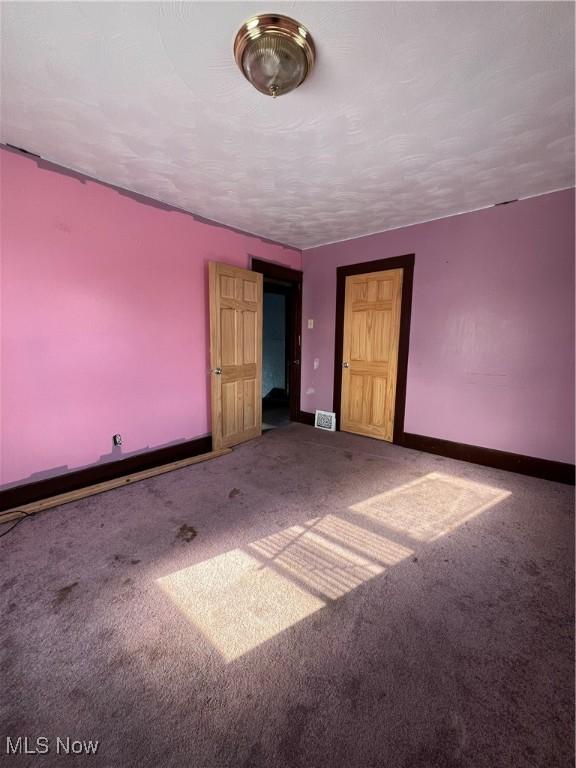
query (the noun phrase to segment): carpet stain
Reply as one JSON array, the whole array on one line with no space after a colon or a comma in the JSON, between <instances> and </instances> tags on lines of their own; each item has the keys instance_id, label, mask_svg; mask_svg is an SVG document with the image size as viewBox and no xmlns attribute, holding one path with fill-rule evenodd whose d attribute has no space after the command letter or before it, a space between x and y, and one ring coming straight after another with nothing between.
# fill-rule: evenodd
<instances>
[{"instance_id":1,"label":"carpet stain","mask_svg":"<svg viewBox=\"0 0 576 768\"><path fill-rule=\"evenodd\" d=\"M261 743L253 744L247 757L243 761L240 766L240 768L262 768L267 765Z\"/></svg>"},{"instance_id":2,"label":"carpet stain","mask_svg":"<svg viewBox=\"0 0 576 768\"><path fill-rule=\"evenodd\" d=\"M353 453L349 451L345 451L343 455L344 455L346 459L351 460L353 459Z\"/></svg>"},{"instance_id":3,"label":"carpet stain","mask_svg":"<svg viewBox=\"0 0 576 768\"><path fill-rule=\"evenodd\" d=\"M432 744L422 746L417 754L405 764L405 768L463 768L466 764L463 759L463 753L467 738L465 725L461 717L453 712L448 719L437 730Z\"/></svg>"},{"instance_id":4,"label":"carpet stain","mask_svg":"<svg viewBox=\"0 0 576 768\"><path fill-rule=\"evenodd\" d=\"M405 768L463 768L463 763L458 759L447 753L444 749L442 745L434 745L429 747L425 746L421 748L414 758L409 759L405 764Z\"/></svg>"},{"instance_id":5,"label":"carpet stain","mask_svg":"<svg viewBox=\"0 0 576 768\"><path fill-rule=\"evenodd\" d=\"M130 558L130 556L123 554L115 554L113 557L113 561L117 563L126 564L130 563L131 565L135 565L141 562L141 560L134 558Z\"/></svg>"},{"instance_id":6,"label":"carpet stain","mask_svg":"<svg viewBox=\"0 0 576 768\"><path fill-rule=\"evenodd\" d=\"M353 675L344 680L343 687L343 693L350 703L352 711L356 712L360 700L361 682L357 676Z\"/></svg>"},{"instance_id":7,"label":"carpet stain","mask_svg":"<svg viewBox=\"0 0 576 768\"><path fill-rule=\"evenodd\" d=\"M54 598L53 605L57 607L67 600L71 594L73 590L78 584L78 581L72 583L57 590L55 600Z\"/></svg>"},{"instance_id":8,"label":"carpet stain","mask_svg":"<svg viewBox=\"0 0 576 768\"><path fill-rule=\"evenodd\" d=\"M111 671L130 666L133 662L132 657L126 651L121 651L114 656L108 663L109 668Z\"/></svg>"},{"instance_id":9,"label":"carpet stain","mask_svg":"<svg viewBox=\"0 0 576 768\"><path fill-rule=\"evenodd\" d=\"M164 491L153 486L147 486L146 489L146 493L153 497L162 503L165 507L173 507L173 501L167 497Z\"/></svg>"},{"instance_id":10,"label":"carpet stain","mask_svg":"<svg viewBox=\"0 0 576 768\"><path fill-rule=\"evenodd\" d=\"M533 577L537 577L541 575L541 570L533 560L523 562L522 568L527 574Z\"/></svg>"},{"instance_id":11,"label":"carpet stain","mask_svg":"<svg viewBox=\"0 0 576 768\"><path fill-rule=\"evenodd\" d=\"M229 498L233 498L242 494L241 490L237 488L232 488L234 489L231 489L228 495Z\"/></svg>"},{"instance_id":12,"label":"carpet stain","mask_svg":"<svg viewBox=\"0 0 576 768\"><path fill-rule=\"evenodd\" d=\"M301 743L307 723L315 708L302 704L298 704L289 708L286 714L286 724L279 745L279 751L284 760L283 765L287 768L297 768L304 765L302 761L303 756L302 754Z\"/></svg>"},{"instance_id":13,"label":"carpet stain","mask_svg":"<svg viewBox=\"0 0 576 768\"><path fill-rule=\"evenodd\" d=\"M179 529L176 535L176 539L185 543L191 542L197 535L196 530L191 526L184 524Z\"/></svg>"},{"instance_id":14,"label":"carpet stain","mask_svg":"<svg viewBox=\"0 0 576 768\"><path fill-rule=\"evenodd\" d=\"M74 687L69 693L69 697L75 702L85 702L88 698L87 692L78 687Z\"/></svg>"},{"instance_id":15,"label":"carpet stain","mask_svg":"<svg viewBox=\"0 0 576 768\"><path fill-rule=\"evenodd\" d=\"M102 641L107 642L111 641L115 633L113 629L108 627L101 630L98 634L98 639Z\"/></svg>"},{"instance_id":16,"label":"carpet stain","mask_svg":"<svg viewBox=\"0 0 576 768\"><path fill-rule=\"evenodd\" d=\"M154 663L161 659L165 654L165 650L158 645L146 649L146 654L149 660Z\"/></svg>"}]
</instances>

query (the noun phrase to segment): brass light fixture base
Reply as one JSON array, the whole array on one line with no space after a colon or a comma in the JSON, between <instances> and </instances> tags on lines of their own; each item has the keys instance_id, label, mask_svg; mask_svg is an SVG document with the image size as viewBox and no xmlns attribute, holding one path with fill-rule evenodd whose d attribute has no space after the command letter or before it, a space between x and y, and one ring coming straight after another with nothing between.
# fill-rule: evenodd
<instances>
[{"instance_id":1,"label":"brass light fixture base","mask_svg":"<svg viewBox=\"0 0 576 768\"><path fill-rule=\"evenodd\" d=\"M259 91L274 98L295 89L302 84L314 66L316 55L315 45L309 32L302 24L287 16L276 14L266 14L252 17L243 24L236 36L234 44L234 54L236 62L245 77Z\"/></svg>"}]
</instances>

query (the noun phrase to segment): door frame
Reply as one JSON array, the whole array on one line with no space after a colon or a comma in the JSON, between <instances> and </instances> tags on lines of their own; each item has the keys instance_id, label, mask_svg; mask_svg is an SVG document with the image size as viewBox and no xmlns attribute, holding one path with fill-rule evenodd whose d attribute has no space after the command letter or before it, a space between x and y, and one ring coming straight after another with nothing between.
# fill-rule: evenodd
<instances>
[{"instance_id":1,"label":"door frame","mask_svg":"<svg viewBox=\"0 0 576 768\"><path fill-rule=\"evenodd\" d=\"M289 283L293 286L288 320L289 326L290 346L289 407L290 421L300 421L301 383L301 337L302 315L302 292L303 272L278 264L251 257L251 270L262 274L264 278L269 278Z\"/></svg>"},{"instance_id":2,"label":"door frame","mask_svg":"<svg viewBox=\"0 0 576 768\"><path fill-rule=\"evenodd\" d=\"M336 417L336 429L340 431L343 350L345 294L346 280L348 276L364 274L402 268L403 272L396 390L394 417L393 443L402 444L404 433L404 424L411 315L413 279L415 253L405 255L337 267L336 313L335 324L335 352L333 406Z\"/></svg>"}]
</instances>

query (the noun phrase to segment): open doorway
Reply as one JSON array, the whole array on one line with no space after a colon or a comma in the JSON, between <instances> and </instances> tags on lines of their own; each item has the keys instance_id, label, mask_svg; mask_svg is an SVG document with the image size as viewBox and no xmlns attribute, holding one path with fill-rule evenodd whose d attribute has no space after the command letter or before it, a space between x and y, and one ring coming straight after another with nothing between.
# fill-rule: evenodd
<instances>
[{"instance_id":1,"label":"open doorway","mask_svg":"<svg viewBox=\"0 0 576 768\"><path fill-rule=\"evenodd\" d=\"M263 334L262 357L262 418L263 428L268 428L286 425L290 420L289 406L290 386L290 370L289 347L290 336L289 319L290 285L264 277L263 286Z\"/></svg>"},{"instance_id":2,"label":"open doorway","mask_svg":"<svg viewBox=\"0 0 576 768\"><path fill-rule=\"evenodd\" d=\"M290 421L299 420L300 404L300 354L302 273L277 264L252 259L252 270L263 274L263 333L262 356L262 429L276 428L287 425Z\"/></svg>"}]
</instances>

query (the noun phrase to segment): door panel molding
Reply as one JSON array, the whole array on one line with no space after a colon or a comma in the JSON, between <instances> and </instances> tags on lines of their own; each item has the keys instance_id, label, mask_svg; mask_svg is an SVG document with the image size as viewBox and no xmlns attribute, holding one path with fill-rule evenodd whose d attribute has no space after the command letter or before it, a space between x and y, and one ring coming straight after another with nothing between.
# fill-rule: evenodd
<instances>
[{"instance_id":1,"label":"door panel molding","mask_svg":"<svg viewBox=\"0 0 576 768\"><path fill-rule=\"evenodd\" d=\"M347 277L397 269L403 269L400 326L397 365L396 388L394 419L393 442L401 445L403 441L409 342L412 299L413 276L415 259L414 253L401 256L337 267L337 276L335 339L335 356L333 405L337 421L337 429L340 430L341 414L342 370L343 354L345 301Z\"/></svg>"}]
</instances>

